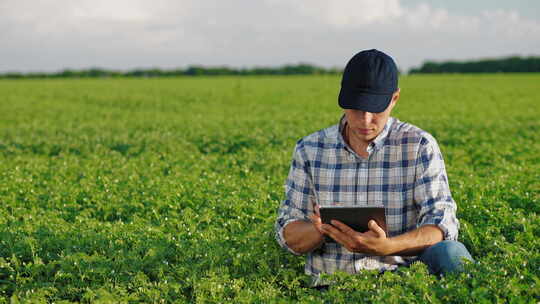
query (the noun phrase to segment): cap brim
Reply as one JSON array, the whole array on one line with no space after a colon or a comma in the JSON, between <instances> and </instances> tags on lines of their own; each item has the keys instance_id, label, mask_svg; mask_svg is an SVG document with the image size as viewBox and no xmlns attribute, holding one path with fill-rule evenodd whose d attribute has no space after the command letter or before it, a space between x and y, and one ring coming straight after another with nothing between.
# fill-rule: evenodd
<instances>
[{"instance_id":1,"label":"cap brim","mask_svg":"<svg viewBox=\"0 0 540 304\"><path fill-rule=\"evenodd\" d=\"M347 90L342 88L340 91L338 100L340 108L349 109L354 109L361 110L366 112L377 113L384 112L390 103L393 94L374 94L355 92L351 90Z\"/></svg>"}]
</instances>

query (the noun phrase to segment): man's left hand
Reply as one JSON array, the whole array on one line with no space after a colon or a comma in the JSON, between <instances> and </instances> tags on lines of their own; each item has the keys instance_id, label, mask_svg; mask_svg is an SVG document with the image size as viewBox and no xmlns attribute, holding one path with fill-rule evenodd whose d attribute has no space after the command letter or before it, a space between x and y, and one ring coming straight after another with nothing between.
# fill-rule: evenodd
<instances>
[{"instance_id":1,"label":"man's left hand","mask_svg":"<svg viewBox=\"0 0 540 304\"><path fill-rule=\"evenodd\" d=\"M323 224L321 228L323 232L331 237L350 251L360 253L383 256L392 254L392 243L391 239L387 237L385 231L373 220L369 220L368 225L369 231L364 233L358 232L341 222L336 220L331 220L332 225L327 224Z\"/></svg>"}]
</instances>

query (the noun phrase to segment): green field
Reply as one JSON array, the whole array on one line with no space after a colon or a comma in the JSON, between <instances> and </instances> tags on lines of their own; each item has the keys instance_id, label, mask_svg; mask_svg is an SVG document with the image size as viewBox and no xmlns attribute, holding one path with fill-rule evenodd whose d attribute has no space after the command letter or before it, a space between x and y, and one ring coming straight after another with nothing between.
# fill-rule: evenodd
<instances>
[{"instance_id":1,"label":"green field","mask_svg":"<svg viewBox=\"0 0 540 304\"><path fill-rule=\"evenodd\" d=\"M437 279L421 264L379 276L371 271L353 276L338 273L333 279L338 282L325 294L306 287L309 280L303 275L303 260L280 249L274 239L273 225L296 140L337 122L341 113L336 101L340 80L338 76L141 79L51 80L0 80L0 303L32 302L259 302L378 302L382 303L433 302L536 303L540 301L540 110L540 74L500 75L472 75L407 76L400 78L401 97L392 115L431 132L438 140L446 162L453 197L457 203L461 225L460 238L478 262L465 273Z\"/></svg>"}]
</instances>

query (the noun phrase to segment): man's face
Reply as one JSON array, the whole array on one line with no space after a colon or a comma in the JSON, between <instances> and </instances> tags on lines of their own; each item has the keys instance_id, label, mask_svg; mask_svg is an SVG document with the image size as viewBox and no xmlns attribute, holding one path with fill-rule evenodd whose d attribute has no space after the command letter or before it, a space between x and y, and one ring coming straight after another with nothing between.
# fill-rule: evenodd
<instances>
[{"instance_id":1,"label":"man's face","mask_svg":"<svg viewBox=\"0 0 540 304\"><path fill-rule=\"evenodd\" d=\"M350 141L353 140L362 144L368 144L378 136L382 131L390 116L392 110L399 98L399 89L392 95L392 100L384 112L378 113L365 112L360 110L350 109L344 109L348 125Z\"/></svg>"}]
</instances>

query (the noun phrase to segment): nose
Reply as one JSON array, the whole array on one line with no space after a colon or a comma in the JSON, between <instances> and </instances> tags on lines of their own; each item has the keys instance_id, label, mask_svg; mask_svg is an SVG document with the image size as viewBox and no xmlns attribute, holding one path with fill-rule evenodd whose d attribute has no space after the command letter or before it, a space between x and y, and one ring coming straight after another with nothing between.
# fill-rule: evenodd
<instances>
[{"instance_id":1,"label":"nose","mask_svg":"<svg viewBox=\"0 0 540 304\"><path fill-rule=\"evenodd\" d=\"M373 113L369 112L366 112L362 111L361 116L363 122L367 125L371 124L372 122L373 117Z\"/></svg>"}]
</instances>

